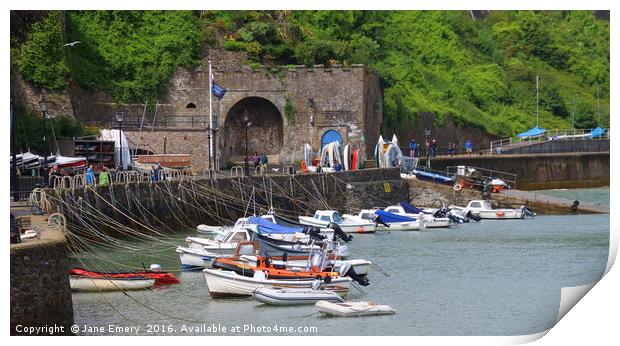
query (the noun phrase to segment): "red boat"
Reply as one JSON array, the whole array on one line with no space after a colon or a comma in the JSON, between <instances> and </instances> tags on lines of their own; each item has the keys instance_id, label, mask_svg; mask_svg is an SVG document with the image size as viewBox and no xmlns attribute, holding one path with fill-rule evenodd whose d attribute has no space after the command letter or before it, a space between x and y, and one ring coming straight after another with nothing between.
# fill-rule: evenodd
<instances>
[{"instance_id":1,"label":"red boat","mask_svg":"<svg viewBox=\"0 0 620 346\"><path fill-rule=\"evenodd\" d=\"M101 272L91 271L79 268L74 268L70 270L70 275L87 277L104 278L150 278L155 280L154 286L158 286L179 284L180 282L174 275L168 272L164 272L147 270L126 272Z\"/></svg>"}]
</instances>

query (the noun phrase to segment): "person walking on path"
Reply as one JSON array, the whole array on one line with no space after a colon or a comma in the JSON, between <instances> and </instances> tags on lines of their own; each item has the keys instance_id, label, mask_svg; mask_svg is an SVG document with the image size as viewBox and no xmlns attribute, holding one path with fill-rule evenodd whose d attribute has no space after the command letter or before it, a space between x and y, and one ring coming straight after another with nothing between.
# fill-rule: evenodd
<instances>
[{"instance_id":1,"label":"person walking on path","mask_svg":"<svg viewBox=\"0 0 620 346\"><path fill-rule=\"evenodd\" d=\"M99 176L99 185L102 186L108 186L110 183L110 175L108 170L106 166L103 166L102 170Z\"/></svg>"},{"instance_id":2,"label":"person walking on path","mask_svg":"<svg viewBox=\"0 0 620 346\"><path fill-rule=\"evenodd\" d=\"M414 157L416 156L415 152L416 150L417 144L415 140L416 139L411 139L410 143L409 144L409 148L410 150L409 155L410 157Z\"/></svg>"},{"instance_id":3,"label":"person walking on path","mask_svg":"<svg viewBox=\"0 0 620 346\"><path fill-rule=\"evenodd\" d=\"M468 139L465 143L464 147L465 149L466 154L470 155L472 153L472 149L473 145L470 139Z\"/></svg>"},{"instance_id":4,"label":"person walking on path","mask_svg":"<svg viewBox=\"0 0 620 346\"><path fill-rule=\"evenodd\" d=\"M95 185L95 175L94 166L92 165L90 165L86 170L85 176L87 185Z\"/></svg>"}]
</instances>

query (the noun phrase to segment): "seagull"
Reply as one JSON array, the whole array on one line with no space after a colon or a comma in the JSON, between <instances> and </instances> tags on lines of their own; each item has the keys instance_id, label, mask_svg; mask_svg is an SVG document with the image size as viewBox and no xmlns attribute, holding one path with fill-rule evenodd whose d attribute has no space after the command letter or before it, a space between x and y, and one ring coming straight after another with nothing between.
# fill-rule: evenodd
<instances>
[{"instance_id":1,"label":"seagull","mask_svg":"<svg viewBox=\"0 0 620 346\"><path fill-rule=\"evenodd\" d=\"M77 44L82 43L81 41L73 41L75 42L68 43L63 45L63 47L65 47L69 46L73 47Z\"/></svg>"}]
</instances>

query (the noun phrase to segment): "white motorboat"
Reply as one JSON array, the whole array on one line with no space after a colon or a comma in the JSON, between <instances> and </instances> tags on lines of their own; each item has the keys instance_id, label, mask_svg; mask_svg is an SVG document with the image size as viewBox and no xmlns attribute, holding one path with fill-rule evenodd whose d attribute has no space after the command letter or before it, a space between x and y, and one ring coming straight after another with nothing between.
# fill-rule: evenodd
<instances>
[{"instance_id":1,"label":"white motorboat","mask_svg":"<svg viewBox=\"0 0 620 346\"><path fill-rule=\"evenodd\" d=\"M335 223L346 233L374 233L376 230L376 224L371 221L363 219L353 215L347 215L347 217L341 217L337 211L331 210L317 210L313 217L303 216L298 217L301 224L319 227L327 227L331 223Z\"/></svg>"},{"instance_id":2,"label":"white motorboat","mask_svg":"<svg viewBox=\"0 0 620 346\"><path fill-rule=\"evenodd\" d=\"M260 287L264 287L271 288L276 287L299 288L311 288L314 280L305 280L282 279L274 280L266 278L262 271L256 272L254 277L247 277L239 275L232 271L209 269L204 269L205 276L210 295L214 298L239 297L251 296L256 289ZM331 282L322 284L325 289L332 289L349 288L352 279L348 277L339 277L331 280Z\"/></svg>"},{"instance_id":3,"label":"white motorboat","mask_svg":"<svg viewBox=\"0 0 620 346\"><path fill-rule=\"evenodd\" d=\"M379 315L395 314L396 310L389 306L366 301L356 302L352 302L334 303L326 301L320 301L315 304L318 312L329 316L346 317L368 316Z\"/></svg>"},{"instance_id":4,"label":"white motorboat","mask_svg":"<svg viewBox=\"0 0 620 346\"><path fill-rule=\"evenodd\" d=\"M376 223L376 231L416 231L424 227L424 223L419 221L417 217L410 217L407 219L404 218L400 220L391 220L394 222L387 222L381 218L381 220L386 224L380 223ZM378 209L363 209L358 213L357 217L370 221L374 223L378 215L377 214Z\"/></svg>"},{"instance_id":5,"label":"white motorboat","mask_svg":"<svg viewBox=\"0 0 620 346\"><path fill-rule=\"evenodd\" d=\"M192 270L201 270L205 268L211 268L214 260L220 257L230 257L233 255L231 253L226 255L209 252L203 249L192 248L188 247L184 247L178 246L176 252L179 256L181 263L182 269L187 271Z\"/></svg>"},{"instance_id":6,"label":"white motorboat","mask_svg":"<svg viewBox=\"0 0 620 346\"><path fill-rule=\"evenodd\" d=\"M217 254L233 254L239 242L245 241L249 241L251 238L249 231L243 228L235 228L237 229L232 229L220 240L196 237L187 237L186 240L189 248L192 248L206 251Z\"/></svg>"},{"instance_id":7,"label":"white motorboat","mask_svg":"<svg viewBox=\"0 0 620 346\"><path fill-rule=\"evenodd\" d=\"M451 226L451 222L449 218L442 218L434 217L433 214L425 210L419 209L418 213L409 213L400 205L395 205L389 206L383 210L394 214L403 215L416 218L418 218L420 215L425 228L445 228Z\"/></svg>"},{"instance_id":8,"label":"white motorboat","mask_svg":"<svg viewBox=\"0 0 620 346\"><path fill-rule=\"evenodd\" d=\"M468 203L467 207L460 207L451 205L450 208L451 212L464 217L469 213L476 215L483 219L520 219L524 217L524 207L517 209L495 209L494 210L489 200L473 200Z\"/></svg>"},{"instance_id":9,"label":"white motorboat","mask_svg":"<svg viewBox=\"0 0 620 346\"><path fill-rule=\"evenodd\" d=\"M140 278L115 278L95 277L91 277L75 275L70 275L70 287L72 291L81 292L97 292L118 291L137 290L146 289L154 286L155 282L155 279L146 277Z\"/></svg>"},{"instance_id":10,"label":"white motorboat","mask_svg":"<svg viewBox=\"0 0 620 346\"><path fill-rule=\"evenodd\" d=\"M357 274L361 276L367 275L369 267L372 265L372 262L362 259L349 259L345 260L331 260L330 263L333 267L333 271L338 271L342 264L347 264L351 265ZM309 267L309 260L290 260L286 261L278 260L271 260L271 263L276 266L281 266L289 270L307 270ZM248 255L242 255L238 258L240 260L255 264L257 260L256 256Z\"/></svg>"},{"instance_id":11,"label":"white motorboat","mask_svg":"<svg viewBox=\"0 0 620 346\"><path fill-rule=\"evenodd\" d=\"M258 287L253 293L254 299L265 304L272 305L295 305L314 304L319 301L344 302L344 299L336 292L329 290L306 288L276 288Z\"/></svg>"}]
</instances>

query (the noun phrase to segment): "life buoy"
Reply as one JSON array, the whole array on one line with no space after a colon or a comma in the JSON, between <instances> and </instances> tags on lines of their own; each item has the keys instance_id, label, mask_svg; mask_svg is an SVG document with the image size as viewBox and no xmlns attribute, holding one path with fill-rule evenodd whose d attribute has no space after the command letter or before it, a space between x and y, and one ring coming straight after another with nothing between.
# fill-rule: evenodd
<instances>
[{"instance_id":1,"label":"life buoy","mask_svg":"<svg viewBox=\"0 0 620 346\"><path fill-rule=\"evenodd\" d=\"M454 191L460 191L462 188L461 184L455 184L453 187Z\"/></svg>"}]
</instances>

